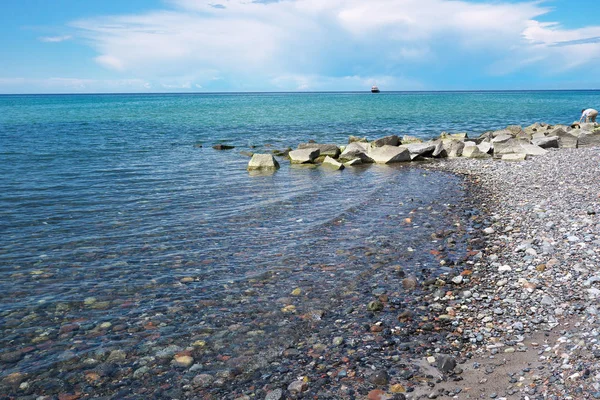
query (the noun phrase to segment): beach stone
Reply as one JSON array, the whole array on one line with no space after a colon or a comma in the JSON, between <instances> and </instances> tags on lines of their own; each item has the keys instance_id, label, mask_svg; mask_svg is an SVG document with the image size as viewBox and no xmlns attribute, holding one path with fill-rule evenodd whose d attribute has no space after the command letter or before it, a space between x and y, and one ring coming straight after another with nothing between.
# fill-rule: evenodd
<instances>
[{"instance_id":1,"label":"beach stone","mask_svg":"<svg viewBox=\"0 0 600 400\"><path fill-rule=\"evenodd\" d=\"M278 388L268 392L265 397L265 400L279 400L282 398L283 394L283 390Z\"/></svg>"},{"instance_id":2,"label":"beach stone","mask_svg":"<svg viewBox=\"0 0 600 400\"><path fill-rule=\"evenodd\" d=\"M335 170L342 170L346 167L341 163L337 161L329 156L327 156L324 160L322 164L324 166L330 169Z\"/></svg>"},{"instance_id":3,"label":"beach stone","mask_svg":"<svg viewBox=\"0 0 600 400\"><path fill-rule=\"evenodd\" d=\"M207 374L197 374L192 380L192 385L196 387L200 387L203 388L208 387L213 383L214 379L213 375Z\"/></svg>"},{"instance_id":4,"label":"beach stone","mask_svg":"<svg viewBox=\"0 0 600 400\"><path fill-rule=\"evenodd\" d=\"M193 364L194 360L191 356L187 355L177 355L179 356L175 356L172 362L173 365L177 367L188 368Z\"/></svg>"},{"instance_id":5,"label":"beach stone","mask_svg":"<svg viewBox=\"0 0 600 400\"><path fill-rule=\"evenodd\" d=\"M335 159L341 154L340 148L334 144L327 144L307 143L303 143L298 145L298 149L319 149L319 156L328 156Z\"/></svg>"},{"instance_id":6,"label":"beach stone","mask_svg":"<svg viewBox=\"0 0 600 400\"><path fill-rule=\"evenodd\" d=\"M276 170L280 168L278 161L270 154L254 154L249 162L247 169L250 171L257 170Z\"/></svg>"},{"instance_id":7,"label":"beach stone","mask_svg":"<svg viewBox=\"0 0 600 400\"><path fill-rule=\"evenodd\" d=\"M409 277L402 280L402 285L404 289L414 289L417 287L417 283L416 279L412 278Z\"/></svg>"},{"instance_id":8,"label":"beach stone","mask_svg":"<svg viewBox=\"0 0 600 400\"><path fill-rule=\"evenodd\" d=\"M389 377L388 373L384 370L379 370L372 373L369 377L369 382L373 383L374 385L381 386L387 385L389 382Z\"/></svg>"},{"instance_id":9,"label":"beach stone","mask_svg":"<svg viewBox=\"0 0 600 400\"><path fill-rule=\"evenodd\" d=\"M294 393L296 394L301 393L307 390L309 388L308 387L307 383L302 380L297 380L289 384L287 389L290 393Z\"/></svg>"},{"instance_id":10,"label":"beach stone","mask_svg":"<svg viewBox=\"0 0 600 400\"><path fill-rule=\"evenodd\" d=\"M294 150L289 152L290 160L292 164L302 164L313 163L316 158L319 157L320 153L319 149L301 149L299 150Z\"/></svg>"},{"instance_id":11,"label":"beach stone","mask_svg":"<svg viewBox=\"0 0 600 400\"><path fill-rule=\"evenodd\" d=\"M386 164L409 161L412 159L410 153L407 148L385 145L381 147L376 147L371 149L368 155L375 163L382 164Z\"/></svg>"},{"instance_id":12,"label":"beach stone","mask_svg":"<svg viewBox=\"0 0 600 400\"><path fill-rule=\"evenodd\" d=\"M453 371L457 364L457 363L456 359L448 355L440 355L436 356L436 367L443 373L449 373Z\"/></svg>"},{"instance_id":13,"label":"beach stone","mask_svg":"<svg viewBox=\"0 0 600 400\"><path fill-rule=\"evenodd\" d=\"M371 147L376 148L386 146L399 146L400 142L400 138L396 135L391 135L381 138L380 138L371 142Z\"/></svg>"},{"instance_id":14,"label":"beach stone","mask_svg":"<svg viewBox=\"0 0 600 400\"><path fill-rule=\"evenodd\" d=\"M370 311L380 311L384 309L383 303L377 300L376 300L369 302L367 305L367 309Z\"/></svg>"}]
</instances>

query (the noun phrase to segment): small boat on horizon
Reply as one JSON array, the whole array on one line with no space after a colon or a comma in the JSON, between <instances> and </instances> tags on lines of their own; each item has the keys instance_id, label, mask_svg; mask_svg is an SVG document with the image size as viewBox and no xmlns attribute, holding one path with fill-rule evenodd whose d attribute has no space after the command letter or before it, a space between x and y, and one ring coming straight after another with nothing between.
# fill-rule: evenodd
<instances>
[{"instance_id":1,"label":"small boat on horizon","mask_svg":"<svg viewBox=\"0 0 600 400\"><path fill-rule=\"evenodd\" d=\"M379 93L380 91L377 85L373 85L371 89L371 92L374 93Z\"/></svg>"}]
</instances>

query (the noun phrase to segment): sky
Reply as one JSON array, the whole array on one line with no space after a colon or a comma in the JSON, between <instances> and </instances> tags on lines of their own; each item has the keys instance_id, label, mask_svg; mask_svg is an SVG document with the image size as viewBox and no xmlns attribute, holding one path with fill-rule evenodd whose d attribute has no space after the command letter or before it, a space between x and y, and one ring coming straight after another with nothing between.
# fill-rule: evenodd
<instances>
[{"instance_id":1,"label":"sky","mask_svg":"<svg viewBox=\"0 0 600 400\"><path fill-rule=\"evenodd\" d=\"M597 0L545 0L531 1L509 0L0 0L0 93L79 93L313 91L364 91L376 83L382 91L402 90L493 90L600 89L600 5Z\"/></svg>"}]
</instances>

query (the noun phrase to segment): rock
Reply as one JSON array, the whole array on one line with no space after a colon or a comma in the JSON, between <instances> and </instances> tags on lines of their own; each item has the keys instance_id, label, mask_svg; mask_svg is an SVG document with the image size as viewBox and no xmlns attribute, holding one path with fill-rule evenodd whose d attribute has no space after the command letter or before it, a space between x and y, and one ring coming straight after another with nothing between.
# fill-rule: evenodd
<instances>
[{"instance_id":1,"label":"rock","mask_svg":"<svg viewBox=\"0 0 600 400\"><path fill-rule=\"evenodd\" d=\"M435 148L433 152L432 153L432 157L438 158L447 157L448 155L444 147L443 141L442 140L438 140L434 142L435 146Z\"/></svg>"},{"instance_id":2,"label":"rock","mask_svg":"<svg viewBox=\"0 0 600 400\"><path fill-rule=\"evenodd\" d=\"M548 153L548 151L543 149L539 146L533 144L521 143L521 147L525 153L526 155L537 156L544 155Z\"/></svg>"},{"instance_id":3,"label":"rock","mask_svg":"<svg viewBox=\"0 0 600 400\"><path fill-rule=\"evenodd\" d=\"M456 360L452 357L447 355L438 355L436 358L436 367L443 373L447 374L453 371L457 364Z\"/></svg>"},{"instance_id":4,"label":"rock","mask_svg":"<svg viewBox=\"0 0 600 400\"><path fill-rule=\"evenodd\" d=\"M177 367L188 368L193 364L194 360L191 356L187 355L179 355L175 356L172 362L173 365Z\"/></svg>"},{"instance_id":5,"label":"rock","mask_svg":"<svg viewBox=\"0 0 600 400\"><path fill-rule=\"evenodd\" d=\"M279 400L282 398L283 394L283 390L278 388L268 392L266 396L265 395L265 400Z\"/></svg>"},{"instance_id":6,"label":"rock","mask_svg":"<svg viewBox=\"0 0 600 400\"><path fill-rule=\"evenodd\" d=\"M465 145L464 141L452 140L448 141L444 141L443 143L445 155L450 158L454 158L462 156L462 153L464 149Z\"/></svg>"},{"instance_id":7,"label":"rock","mask_svg":"<svg viewBox=\"0 0 600 400\"><path fill-rule=\"evenodd\" d=\"M559 137L557 136L548 136L550 137L533 138L532 140L532 144L536 145L544 149L551 148L558 148L559 146Z\"/></svg>"},{"instance_id":8,"label":"rock","mask_svg":"<svg viewBox=\"0 0 600 400\"><path fill-rule=\"evenodd\" d=\"M254 154L249 162L247 169L250 171L257 170L276 170L280 168L278 161L270 154Z\"/></svg>"},{"instance_id":9,"label":"rock","mask_svg":"<svg viewBox=\"0 0 600 400\"><path fill-rule=\"evenodd\" d=\"M362 165L363 163L363 161L359 158L355 158L351 160L344 163L344 166L353 166Z\"/></svg>"},{"instance_id":10,"label":"rock","mask_svg":"<svg viewBox=\"0 0 600 400\"><path fill-rule=\"evenodd\" d=\"M472 142L468 142L473 144L465 144L465 146L462 151L462 157L469 158L488 158L492 156L482 151L481 151L477 145Z\"/></svg>"},{"instance_id":11,"label":"rock","mask_svg":"<svg viewBox=\"0 0 600 400\"><path fill-rule=\"evenodd\" d=\"M307 383L302 380L297 380L289 384L287 389L290 393L297 394L301 393L307 390L309 388L308 387Z\"/></svg>"},{"instance_id":12,"label":"rock","mask_svg":"<svg viewBox=\"0 0 600 400\"><path fill-rule=\"evenodd\" d=\"M381 164L387 164L407 161L411 161L411 156L409 150L405 148L387 145L380 147L376 147L371 149L368 155L374 162Z\"/></svg>"},{"instance_id":13,"label":"rock","mask_svg":"<svg viewBox=\"0 0 600 400\"><path fill-rule=\"evenodd\" d=\"M383 386L388 384L389 380L389 376L387 372L383 370L378 370L369 376L369 381L375 385L379 386Z\"/></svg>"},{"instance_id":14,"label":"rock","mask_svg":"<svg viewBox=\"0 0 600 400\"><path fill-rule=\"evenodd\" d=\"M402 285L404 289L414 289L417 287L417 283L416 279L412 278L406 278L402 280Z\"/></svg>"},{"instance_id":15,"label":"rock","mask_svg":"<svg viewBox=\"0 0 600 400\"><path fill-rule=\"evenodd\" d=\"M578 141L578 147L581 148L592 147L596 147L600 146L600 132L596 132L592 133L586 133L579 136Z\"/></svg>"},{"instance_id":16,"label":"rock","mask_svg":"<svg viewBox=\"0 0 600 400\"><path fill-rule=\"evenodd\" d=\"M373 148L377 148L385 146L399 146L400 142L399 137L396 135L391 135L376 140L370 143Z\"/></svg>"},{"instance_id":17,"label":"rock","mask_svg":"<svg viewBox=\"0 0 600 400\"><path fill-rule=\"evenodd\" d=\"M502 129L502 130L493 131L491 135L493 137L491 138L506 137L510 138L514 137L514 134L510 131L506 129Z\"/></svg>"},{"instance_id":18,"label":"rock","mask_svg":"<svg viewBox=\"0 0 600 400\"><path fill-rule=\"evenodd\" d=\"M324 160L322 164L322 166L326 167L333 170L342 170L346 167L341 163L335 160L329 156L327 156Z\"/></svg>"},{"instance_id":19,"label":"rock","mask_svg":"<svg viewBox=\"0 0 600 400\"><path fill-rule=\"evenodd\" d=\"M489 153L491 152L493 148L491 143L489 142L483 142L477 145L477 146L480 151L484 153Z\"/></svg>"},{"instance_id":20,"label":"rock","mask_svg":"<svg viewBox=\"0 0 600 400\"><path fill-rule=\"evenodd\" d=\"M501 159L502 161L517 162L524 161L527 159L527 155L523 153L521 154L506 154L502 155Z\"/></svg>"},{"instance_id":21,"label":"rock","mask_svg":"<svg viewBox=\"0 0 600 400\"><path fill-rule=\"evenodd\" d=\"M413 144L417 144L422 143L422 140L414 136L406 135L404 135L401 141L401 144L404 145Z\"/></svg>"},{"instance_id":22,"label":"rock","mask_svg":"<svg viewBox=\"0 0 600 400\"><path fill-rule=\"evenodd\" d=\"M295 288L291 293L292 296L300 296L302 292L301 288Z\"/></svg>"},{"instance_id":23,"label":"rock","mask_svg":"<svg viewBox=\"0 0 600 400\"><path fill-rule=\"evenodd\" d=\"M214 377L208 374L199 374L194 377L192 381L192 385L196 387L198 387L205 388L210 386L214 380Z\"/></svg>"},{"instance_id":24,"label":"rock","mask_svg":"<svg viewBox=\"0 0 600 400\"><path fill-rule=\"evenodd\" d=\"M272 154L275 156L288 157L290 151L292 151L291 147L283 150L279 149L272 150Z\"/></svg>"},{"instance_id":25,"label":"rock","mask_svg":"<svg viewBox=\"0 0 600 400\"><path fill-rule=\"evenodd\" d=\"M455 284L462 284L463 280L463 277L460 275L457 276L453 278L452 277L452 282Z\"/></svg>"},{"instance_id":26,"label":"rock","mask_svg":"<svg viewBox=\"0 0 600 400\"><path fill-rule=\"evenodd\" d=\"M211 147L216 150L230 150L235 148L235 146L222 144L218 144Z\"/></svg>"},{"instance_id":27,"label":"rock","mask_svg":"<svg viewBox=\"0 0 600 400\"><path fill-rule=\"evenodd\" d=\"M333 158L337 158L341 153L340 149L337 145L331 144L304 143L298 145L298 149L319 149L320 153L319 156L328 156Z\"/></svg>"},{"instance_id":28,"label":"rock","mask_svg":"<svg viewBox=\"0 0 600 400\"><path fill-rule=\"evenodd\" d=\"M341 346L344 342L344 338L342 337L334 337L332 342L334 346Z\"/></svg>"},{"instance_id":29,"label":"rock","mask_svg":"<svg viewBox=\"0 0 600 400\"><path fill-rule=\"evenodd\" d=\"M467 132L463 132L451 134L446 132L442 132L440 135L439 139L443 141L449 140L452 141L463 141L468 138Z\"/></svg>"},{"instance_id":30,"label":"rock","mask_svg":"<svg viewBox=\"0 0 600 400\"><path fill-rule=\"evenodd\" d=\"M553 136L557 136L559 139L559 148L577 148L578 140L577 136L567 132L563 128L559 128L552 131L550 135Z\"/></svg>"},{"instance_id":31,"label":"rock","mask_svg":"<svg viewBox=\"0 0 600 400\"><path fill-rule=\"evenodd\" d=\"M518 125L509 125L511 126L507 126L506 130L510 131L514 136L519 135L517 134L525 133L522 127Z\"/></svg>"},{"instance_id":32,"label":"rock","mask_svg":"<svg viewBox=\"0 0 600 400\"><path fill-rule=\"evenodd\" d=\"M289 156L292 164L300 164L313 163L316 158L319 157L320 153L319 149L301 149L299 150L294 150L289 152Z\"/></svg>"},{"instance_id":33,"label":"rock","mask_svg":"<svg viewBox=\"0 0 600 400\"><path fill-rule=\"evenodd\" d=\"M357 142L367 143L368 141L366 137L360 138L361 137L351 136L353 135L349 136L348 143L349 144Z\"/></svg>"},{"instance_id":34,"label":"rock","mask_svg":"<svg viewBox=\"0 0 600 400\"><path fill-rule=\"evenodd\" d=\"M255 154L253 152L247 151L240 151L239 154L247 157L251 157Z\"/></svg>"},{"instance_id":35,"label":"rock","mask_svg":"<svg viewBox=\"0 0 600 400\"><path fill-rule=\"evenodd\" d=\"M597 124L595 123L582 123L579 125L579 129L584 132L592 132L597 126Z\"/></svg>"},{"instance_id":36,"label":"rock","mask_svg":"<svg viewBox=\"0 0 600 400\"><path fill-rule=\"evenodd\" d=\"M367 143L355 142L348 145L340 155L339 158L341 160L352 160L358 158L364 163L371 163L374 161L368 156L369 144Z\"/></svg>"},{"instance_id":37,"label":"rock","mask_svg":"<svg viewBox=\"0 0 600 400\"><path fill-rule=\"evenodd\" d=\"M367 305L367 309L370 311L374 311L374 312L383 310L384 306L382 305L384 304L377 300L376 300L369 302Z\"/></svg>"},{"instance_id":38,"label":"rock","mask_svg":"<svg viewBox=\"0 0 600 400\"><path fill-rule=\"evenodd\" d=\"M420 156L424 157L431 156L433 152L436 148L436 145L432 143L414 143L416 144L411 144L401 147L406 147L409 151L411 155L411 158L416 158L414 157Z\"/></svg>"}]
</instances>

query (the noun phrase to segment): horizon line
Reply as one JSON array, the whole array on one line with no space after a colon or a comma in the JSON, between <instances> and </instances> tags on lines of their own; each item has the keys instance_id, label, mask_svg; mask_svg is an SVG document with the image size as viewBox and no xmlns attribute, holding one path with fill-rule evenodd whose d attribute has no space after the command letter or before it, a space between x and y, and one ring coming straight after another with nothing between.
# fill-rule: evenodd
<instances>
[{"instance_id":1,"label":"horizon line","mask_svg":"<svg viewBox=\"0 0 600 400\"><path fill-rule=\"evenodd\" d=\"M366 94L379 95L389 93L487 93L534 92L595 92L600 91L600 89L457 89L455 90L397 90L381 91L378 93L371 93L370 90L358 91L360 90L338 91L230 91L198 92L93 92L87 93L73 92L59 93L55 92L45 93L0 93L0 96L37 96L50 95L54 96L69 95L205 95L228 94Z\"/></svg>"}]
</instances>

